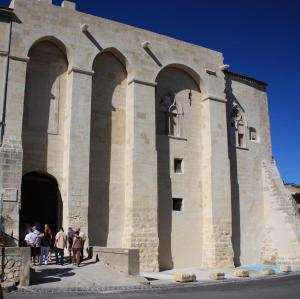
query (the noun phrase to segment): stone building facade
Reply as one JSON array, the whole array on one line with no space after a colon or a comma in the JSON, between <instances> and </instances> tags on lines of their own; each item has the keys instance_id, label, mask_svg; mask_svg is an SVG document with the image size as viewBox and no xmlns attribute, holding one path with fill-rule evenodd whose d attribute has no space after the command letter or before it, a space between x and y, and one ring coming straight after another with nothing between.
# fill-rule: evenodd
<instances>
[{"instance_id":1,"label":"stone building facade","mask_svg":"<svg viewBox=\"0 0 300 299\"><path fill-rule=\"evenodd\" d=\"M89 245L117 248L139 248L141 268L149 271L191 266L215 267L254 263L262 260L297 261L299 254L300 222L292 201L287 195L272 157L266 83L225 70L222 53L126 25L78 12L73 2L64 0L61 6L52 5L51 0L14 0L9 8L0 8L0 108L1 114L0 181L2 189L2 212L6 233L21 238L24 225L36 221L50 224L54 230L60 227L79 227L89 235Z\"/></svg>"}]
</instances>

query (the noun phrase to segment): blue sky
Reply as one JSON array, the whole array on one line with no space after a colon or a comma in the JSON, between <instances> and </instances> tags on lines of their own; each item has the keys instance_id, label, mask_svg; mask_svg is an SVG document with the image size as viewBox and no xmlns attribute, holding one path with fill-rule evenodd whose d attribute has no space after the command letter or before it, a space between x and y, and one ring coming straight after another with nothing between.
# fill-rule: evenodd
<instances>
[{"instance_id":1,"label":"blue sky","mask_svg":"<svg viewBox=\"0 0 300 299\"><path fill-rule=\"evenodd\" d=\"M107 18L170 36L223 52L225 59L225 63L230 64L230 70L254 77L268 83L268 93L272 135L273 153L282 176L286 182L300 183L300 50L300 1L296 0L254 0L250 1L234 0L184 0L160 0L144 1L138 0L124 1L77 0L77 9L81 11ZM10 1L0 0L0 5L7 5ZM59 0L53 0L56 4L62 2Z\"/></svg>"}]
</instances>

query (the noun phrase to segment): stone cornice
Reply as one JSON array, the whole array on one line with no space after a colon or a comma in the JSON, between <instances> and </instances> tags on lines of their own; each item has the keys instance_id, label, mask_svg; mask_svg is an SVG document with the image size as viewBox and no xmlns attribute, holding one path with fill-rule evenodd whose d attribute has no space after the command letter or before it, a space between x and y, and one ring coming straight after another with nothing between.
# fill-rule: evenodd
<instances>
[{"instance_id":1,"label":"stone cornice","mask_svg":"<svg viewBox=\"0 0 300 299\"><path fill-rule=\"evenodd\" d=\"M12 8L8 8L0 6L0 15L5 17L9 17L11 19L13 15L13 10Z\"/></svg>"},{"instance_id":2,"label":"stone cornice","mask_svg":"<svg viewBox=\"0 0 300 299\"><path fill-rule=\"evenodd\" d=\"M225 75L228 75L232 77L238 78L252 84L254 83L259 85L266 89L266 88L268 84L264 82L251 77L239 74L238 73L226 70L224 71L223 71Z\"/></svg>"},{"instance_id":3,"label":"stone cornice","mask_svg":"<svg viewBox=\"0 0 300 299\"><path fill-rule=\"evenodd\" d=\"M10 55L9 59L10 58L12 60L19 61L27 63L29 61L29 57L25 57ZM6 51L0 51L0 56L4 57L8 57L8 52Z\"/></svg>"},{"instance_id":4,"label":"stone cornice","mask_svg":"<svg viewBox=\"0 0 300 299\"><path fill-rule=\"evenodd\" d=\"M227 103L227 100L224 98L220 98L212 96L207 96L206 98L202 99L202 101L206 101L209 100L223 103Z\"/></svg>"},{"instance_id":5,"label":"stone cornice","mask_svg":"<svg viewBox=\"0 0 300 299\"><path fill-rule=\"evenodd\" d=\"M145 85L153 87L156 87L157 85L157 83L156 82L152 82L135 79L132 79L132 80L128 82L128 86L129 85L133 83L142 84L140 85Z\"/></svg>"},{"instance_id":6,"label":"stone cornice","mask_svg":"<svg viewBox=\"0 0 300 299\"><path fill-rule=\"evenodd\" d=\"M79 67L72 67L72 68L68 70L68 74L73 73L71 72L78 73L86 75L92 76L94 75L94 71L89 70L85 69L77 68Z\"/></svg>"},{"instance_id":7,"label":"stone cornice","mask_svg":"<svg viewBox=\"0 0 300 299\"><path fill-rule=\"evenodd\" d=\"M6 51L0 51L0 56L6 56L4 57L8 56L8 52Z\"/></svg>"},{"instance_id":8,"label":"stone cornice","mask_svg":"<svg viewBox=\"0 0 300 299\"><path fill-rule=\"evenodd\" d=\"M30 58L28 57L24 57L11 55L10 58L12 60L23 62L27 63L28 62Z\"/></svg>"}]
</instances>

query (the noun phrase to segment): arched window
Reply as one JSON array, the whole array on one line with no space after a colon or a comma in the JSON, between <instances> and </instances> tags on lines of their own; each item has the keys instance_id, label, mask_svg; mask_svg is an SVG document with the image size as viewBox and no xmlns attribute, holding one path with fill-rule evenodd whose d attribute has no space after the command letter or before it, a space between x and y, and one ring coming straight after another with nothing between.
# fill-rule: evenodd
<instances>
[{"instance_id":1,"label":"arched window","mask_svg":"<svg viewBox=\"0 0 300 299\"><path fill-rule=\"evenodd\" d=\"M258 141L258 137L256 129L252 127L250 127L249 130L249 139L252 141Z\"/></svg>"}]
</instances>

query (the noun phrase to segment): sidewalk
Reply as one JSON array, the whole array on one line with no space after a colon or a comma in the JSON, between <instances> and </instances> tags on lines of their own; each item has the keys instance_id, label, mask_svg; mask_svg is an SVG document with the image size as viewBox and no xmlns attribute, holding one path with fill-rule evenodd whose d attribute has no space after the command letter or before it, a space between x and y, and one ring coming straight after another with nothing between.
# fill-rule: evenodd
<instances>
[{"instance_id":1,"label":"sidewalk","mask_svg":"<svg viewBox=\"0 0 300 299\"><path fill-rule=\"evenodd\" d=\"M262 274L261 271L264 268L274 269L276 273L273 277L280 275L288 275L280 271L280 265L272 265L256 264L254 265L248 265L242 266L238 268L233 268L203 269L195 267L188 268L174 269L160 272L156 273L146 272L142 272L141 275L150 281L152 285L159 284L167 284L174 283L174 274L177 272L195 273L197 282L201 283L212 282L219 282L209 279L209 272L225 272L225 280L244 281L253 279L266 278L267 276ZM249 271L250 277L236 277L234 272L238 269L245 269ZM300 268L294 268L291 273L300 273Z\"/></svg>"},{"instance_id":2,"label":"sidewalk","mask_svg":"<svg viewBox=\"0 0 300 299\"><path fill-rule=\"evenodd\" d=\"M91 260L86 260L81 263L80 267L75 266L72 264L66 264L62 266L51 263L48 265L34 266L31 275L31 285L28 287L23 287L18 290L24 291L41 292L45 291L58 292L61 290L65 290L86 289L84 290L93 289L113 288L118 287L130 287L139 286L138 282L134 277L125 275L125 274L110 269L98 262Z\"/></svg>"},{"instance_id":3,"label":"sidewalk","mask_svg":"<svg viewBox=\"0 0 300 299\"><path fill-rule=\"evenodd\" d=\"M209 279L208 274L211 270L196 268L175 269L158 273L148 272L142 272L140 277L129 276L125 274L111 269L99 262L95 262L92 260L85 260L79 268L71 264L67 264L63 266L52 264L49 265L35 266L31 278L31 287L19 288L19 292L32 293L90 293L115 292L136 290L145 289L187 286L188 285L199 285L216 284L233 281L236 282L253 280L257 279L270 278L260 273L260 268L273 267L276 271L276 276L284 275L279 270L279 266L254 265L241 267L241 269L248 269L250 273L250 278L239 278L234 275L235 268L219 269L214 271L220 271L225 273L226 279L222 281L216 281ZM191 272L196 274L197 282L189 283L176 283L174 280L174 273L179 272ZM294 273L300 274L300 269L294 269Z\"/></svg>"}]
</instances>

